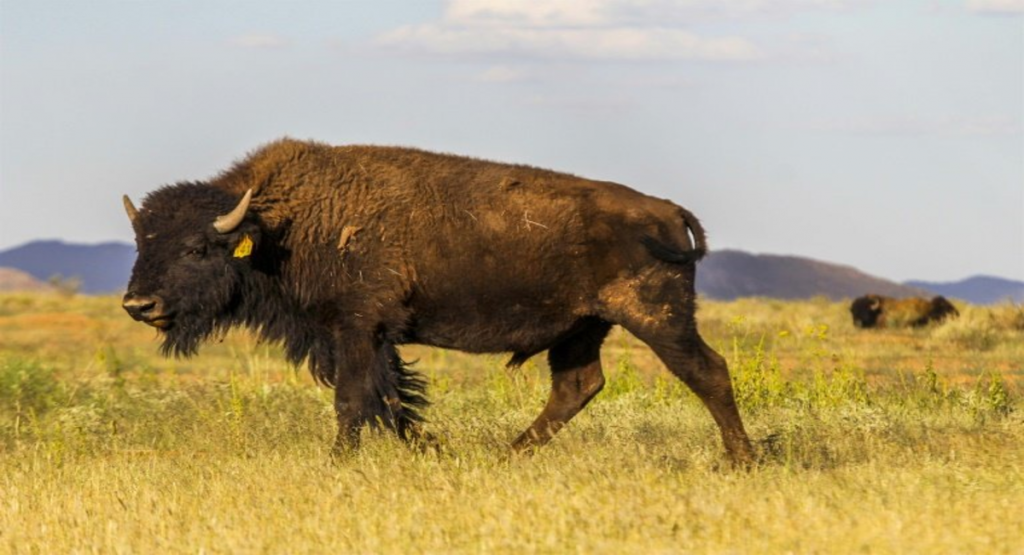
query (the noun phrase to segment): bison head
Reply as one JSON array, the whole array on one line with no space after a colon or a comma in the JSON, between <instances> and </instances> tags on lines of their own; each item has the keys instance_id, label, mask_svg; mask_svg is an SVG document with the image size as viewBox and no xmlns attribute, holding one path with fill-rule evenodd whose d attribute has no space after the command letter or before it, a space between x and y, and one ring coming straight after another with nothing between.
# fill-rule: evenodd
<instances>
[{"instance_id":1,"label":"bison head","mask_svg":"<svg viewBox=\"0 0 1024 555\"><path fill-rule=\"evenodd\" d=\"M883 298L877 295L871 294L857 298L853 301L850 308L854 323L857 327L866 328L876 327L883 312Z\"/></svg>"},{"instance_id":2,"label":"bison head","mask_svg":"<svg viewBox=\"0 0 1024 555\"><path fill-rule=\"evenodd\" d=\"M948 318L956 318L960 314L953 304L944 297L940 295L930 300L928 313L925 318L925 323L930 322L940 322Z\"/></svg>"},{"instance_id":3,"label":"bison head","mask_svg":"<svg viewBox=\"0 0 1024 555\"><path fill-rule=\"evenodd\" d=\"M240 200L219 189L201 183L184 183L162 188L148 195L138 210L125 195L124 204L135 232L138 255L122 306L135 319L157 328L163 333L165 353L189 355L195 352L200 342L214 332L231 324L231 313L240 301L240 284L251 268L251 259L260 240L260 229L249 214L250 190Z\"/></svg>"}]
</instances>

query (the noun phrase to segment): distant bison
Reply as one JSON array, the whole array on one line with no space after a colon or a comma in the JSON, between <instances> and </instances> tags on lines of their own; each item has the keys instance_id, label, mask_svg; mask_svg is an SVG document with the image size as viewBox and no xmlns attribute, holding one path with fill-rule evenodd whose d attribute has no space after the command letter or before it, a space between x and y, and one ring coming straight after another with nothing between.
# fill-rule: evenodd
<instances>
[{"instance_id":1,"label":"distant bison","mask_svg":"<svg viewBox=\"0 0 1024 555\"><path fill-rule=\"evenodd\" d=\"M850 306L854 324L859 328L912 327L920 327L933 322L939 322L945 319L959 316L959 312L948 300L941 296L937 296L931 299L915 298L898 299L870 294L855 299Z\"/></svg>"},{"instance_id":2,"label":"distant bison","mask_svg":"<svg viewBox=\"0 0 1024 555\"><path fill-rule=\"evenodd\" d=\"M406 440L421 434L416 408L425 404L423 379L401 361L395 345L416 343L477 353L511 352L514 365L546 350L553 378L550 396L540 415L513 443L517 450L543 445L600 391L605 383L598 352L611 327L618 323L649 345L671 371L694 391L714 416L729 455L736 461L750 461L753 453L737 409L725 360L700 338L695 320L694 267L706 252L705 233L695 216L671 202L646 196L627 187L520 165L510 165L404 148L365 146L334 147L318 143L282 140L263 147L210 181L177 183L149 193L138 210L126 196L125 207L135 231L138 256L122 306L133 318L161 330L164 354L192 355L204 340L233 326L247 326L269 340L283 342L289 360L307 361L315 378L335 389L334 406L339 427L335 449L354 448L363 426L385 426Z\"/></svg>"}]
</instances>

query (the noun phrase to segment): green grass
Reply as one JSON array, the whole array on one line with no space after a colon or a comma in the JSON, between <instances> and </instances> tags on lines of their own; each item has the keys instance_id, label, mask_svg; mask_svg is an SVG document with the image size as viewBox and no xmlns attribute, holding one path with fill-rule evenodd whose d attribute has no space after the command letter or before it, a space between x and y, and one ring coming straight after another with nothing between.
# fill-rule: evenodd
<instances>
[{"instance_id":1,"label":"green grass","mask_svg":"<svg viewBox=\"0 0 1024 555\"><path fill-rule=\"evenodd\" d=\"M717 430L702 405L629 335L616 331L604 347L607 388L548 447L531 456L512 456L506 446L538 413L547 395L548 374L542 356L517 371L505 370L502 356L472 356L417 347L402 350L430 382L429 430L441 438L441 452L415 450L389 436L367 432L361 450L340 461L328 456L334 430L330 393L282 361L279 350L236 332L190 361L161 360L153 333L124 317L113 299L0 295L0 553L259 553L263 552L424 553L1024 553L1024 419L1020 389L1024 366L1024 331L1014 323L1013 307L961 307L963 320L924 330L860 331L853 329L843 305L824 301L703 303L699 316L706 338L728 359L747 426L763 459L751 470L734 470L726 463Z\"/></svg>"}]
</instances>

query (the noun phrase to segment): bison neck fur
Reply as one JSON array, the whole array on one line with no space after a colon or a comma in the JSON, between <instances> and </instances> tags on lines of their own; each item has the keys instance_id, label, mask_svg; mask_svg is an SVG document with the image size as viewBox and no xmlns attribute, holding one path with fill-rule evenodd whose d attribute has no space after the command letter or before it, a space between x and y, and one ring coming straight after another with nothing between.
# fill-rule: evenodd
<instances>
[{"instance_id":1,"label":"bison neck fur","mask_svg":"<svg viewBox=\"0 0 1024 555\"><path fill-rule=\"evenodd\" d=\"M704 400L718 422L729 454L747 460L751 449L735 406L725 362L701 340L695 324L694 265L706 252L704 229L692 214L671 202L643 195L627 187L521 165L512 165L398 147L334 146L286 139L264 146L208 182L174 184L148 194L140 210L129 209L140 250L124 305L134 317L164 330L166 352L191 356L205 338L236 325L251 327L267 340L282 342L291 361L307 361L318 381L334 387L340 444L352 443L353 431L366 424L382 423L405 436L420 419L414 408L424 405L423 381L399 359L395 345L415 343L479 353L510 352L516 364L548 349L554 389L545 410L515 444L525 446L543 444L597 393L604 381L597 352L610 326L618 323L649 344L664 362Z\"/></svg>"}]
</instances>

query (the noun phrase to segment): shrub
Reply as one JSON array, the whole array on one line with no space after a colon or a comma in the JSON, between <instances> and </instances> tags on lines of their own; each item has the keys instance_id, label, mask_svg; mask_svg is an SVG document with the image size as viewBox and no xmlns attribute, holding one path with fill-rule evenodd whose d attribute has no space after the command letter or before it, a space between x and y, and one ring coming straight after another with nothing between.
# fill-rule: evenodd
<instances>
[{"instance_id":1,"label":"shrub","mask_svg":"<svg viewBox=\"0 0 1024 555\"><path fill-rule=\"evenodd\" d=\"M964 349L983 351L991 350L999 343L1000 335L1000 328L991 311L980 308L972 308L963 310L959 318L948 320L934 329L932 336L932 341L943 342L948 342Z\"/></svg>"},{"instance_id":2,"label":"shrub","mask_svg":"<svg viewBox=\"0 0 1024 555\"><path fill-rule=\"evenodd\" d=\"M52 370L36 363L18 359L0 359L0 413L7 417L16 418L41 414L61 403L62 389Z\"/></svg>"}]
</instances>

